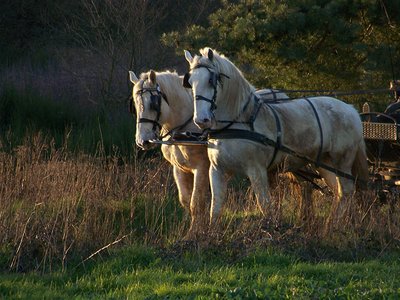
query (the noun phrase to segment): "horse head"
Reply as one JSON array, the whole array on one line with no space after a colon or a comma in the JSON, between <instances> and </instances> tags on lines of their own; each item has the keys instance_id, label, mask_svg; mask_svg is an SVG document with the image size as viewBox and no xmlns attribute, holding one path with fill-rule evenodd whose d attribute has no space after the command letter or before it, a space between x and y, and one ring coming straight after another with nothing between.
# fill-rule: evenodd
<instances>
[{"instance_id":1,"label":"horse head","mask_svg":"<svg viewBox=\"0 0 400 300\"><path fill-rule=\"evenodd\" d=\"M136 118L136 144L143 149L149 149L157 145L150 142L159 138L161 129L160 120L162 116L162 110L163 102L166 101L156 80L156 73L152 70L147 73L143 73L139 80L133 71L129 71L130 80L133 84L132 96L135 109L137 115Z\"/></svg>"},{"instance_id":2,"label":"horse head","mask_svg":"<svg viewBox=\"0 0 400 300\"><path fill-rule=\"evenodd\" d=\"M213 112L216 108L217 94L221 80L221 75L214 60L214 52L209 48L205 48L203 51L203 56L196 56L193 58L189 51L185 50L185 57L190 66L190 73L187 73L184 78L183 85L188 88L192 88L194 100L194 121L197 126L202 129L211 128L215 120Z\"/></svg>"}]
</instances>

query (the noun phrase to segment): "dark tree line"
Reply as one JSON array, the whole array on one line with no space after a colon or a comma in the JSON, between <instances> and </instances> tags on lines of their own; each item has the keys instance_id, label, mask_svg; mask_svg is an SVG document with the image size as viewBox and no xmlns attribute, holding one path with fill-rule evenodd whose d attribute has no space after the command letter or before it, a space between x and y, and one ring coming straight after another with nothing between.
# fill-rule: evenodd
<instances>
[{"instance_id":1,"label":"dark tree line","mask_svg":"<svg viewBox=\"0 0 400 300\"><path fill-rule=\"evenodd\" d=\"M208 15L221 4L216 0L202 0L193 2L181 0L82 0L74 1L50 0L7 0L0 2L0 46L2 50L0 56L3 60L14 61L37 50L50 45L54 47L79 47L109 54L114 51L126 52L128 59L127 67L145 67L139 63L144 55L142 51L156 40L158 44L162 33L183 28L194 23L204 24L207 20Z\"/></svg>"},{"instance_id":2,"label":"dark tree line","mask_svg":"<svg viewBox=\"0 0 400 300\"><path fill-rule=\"evenodd\" d=\"M340 89L352 89L386 87L390 79L400 77L400 1L380 0L235 0L202 0L196 1L174 0L90 0L67 1L57 0L7 0L0 2L0 65L9 65L21 59L43 53L43 56L64 58L65 49L80 49L86 56L97 57L99 71L93 66L92 76L98 76L101 84L102 98L107 99L116 97L112 90L120 90L116 83L126 80L126 70L131 69L138 73L151 68L158 69L171 68L183 72L186 67L182 49L187 49L196 52L201 47L210 46L225 54L236 63L257 87ZM75 70L71 70L71 74L80 74Z\"/></svg>"}]
</instances>

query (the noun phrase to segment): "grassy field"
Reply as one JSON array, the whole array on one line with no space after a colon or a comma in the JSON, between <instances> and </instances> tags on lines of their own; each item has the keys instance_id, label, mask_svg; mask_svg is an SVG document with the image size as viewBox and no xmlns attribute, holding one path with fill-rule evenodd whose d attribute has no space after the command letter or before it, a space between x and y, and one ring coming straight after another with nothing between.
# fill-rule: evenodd
<instances>
[{"instance_id":1,"label":"grassy field","mask_svg":"<svg viewBox=\"0 0 400 300\"><path fill-rule=\"evenodd\" d=\"M400 295L400 263L398 255L386 256L379 258L348 262L335 260L320 262L305 261L294 255L288 255L272 249L261 249L243 256L236 256L230 248L215 248L201 251L197 248L177 247L167 250L131 245L117 251L113 251L104 259L98 259L64 272L56 272L49 274L4 274L0 276L0 297L7 299L178 299L263 299L270 298L275 299L290 298L297 299L342 298L360 299L397 299Z\"/></svg>"},{"instance_id":2,"label":"grassy field","mask_svg":"<svg viewBox=\"0 0 400 300\"><path fill-rule=\"evenodd\" d=\"M237 179L231 187L219 233L199 242L186 242L181 240L188 228L188 216L179 205L169 166L156 152L147 157L138 155L130 162L111 156L72 155L54 148L40 134L11 153L2 153L0 175L2 183L0 213L1 217L0 278L0 298L11 299L178 299L190 299L341 298L398 298L400 291L400 277L398 203L377 203L371 195L367 204L359 205L355 202L346 220L327 237L322 231L330 201L328 196L315 193L313 207L316 214L306 222L301 216L295 190L289 189L290 183L283 180L274 192L275 201L280 203L279 209L270 211L277 223L267 223L258 213L246 181Z\"/></svg>"},{"instance_id":3,"label":"grassy field","mask_svg":"<svg viewBox=\"0 0 400 300\"><path fill-rule=\"evenodd\" d=\"M133 299L219 298L223 299L286 298L398 298L400 290L400 205L395 196L382 203L372 191L350 201L344 218L338 221L327 235L323 230L332 198L332 194L315 192L306 216L299 202L299 192L288 176L279 178L277 187L273 189L270 218L264 220L259 214L247 180L236 178L230 185L222 219L217 231L196 242L183 241L189 225L189 217L179 204L170 166L162 158L158 151L139 152L134 145L132 119L111 118L99 112L83 119L63 102L52 104L34 94L18 94L13 89L4 91L0 98L0 215L0 299L86 299L90 298Z\"/></svg>"}]
</instances>

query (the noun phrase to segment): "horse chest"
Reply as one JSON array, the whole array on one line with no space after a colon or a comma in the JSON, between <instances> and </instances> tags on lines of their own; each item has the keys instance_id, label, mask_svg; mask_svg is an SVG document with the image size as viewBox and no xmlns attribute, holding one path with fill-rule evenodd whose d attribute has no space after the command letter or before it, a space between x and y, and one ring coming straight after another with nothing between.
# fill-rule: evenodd
<instances>
[{"instance_id":1,"label":"horse chest","mask_svg":"<svg viewBox=\"0 0 400 300\"><path fill-rule=\"evenodd\" d=\"M162 151L165 158L173 165L186 172L191 172L196 169L205 165L208 166L208 162L206 148L201 146L163 146Z\"/></svg>"},{"instance_id":2,"label":"horse chest","mask_svg":"<svg viewBox=\"0 0 400 300\"><path fill-rule=\"evenodd\" d=\"M273 148L261 146L255 142L242 139L237 139L233 140L215 140L208 149L208 157L212 165L227 172L238 174L245 174L249 168L259 164L266 165L269 160L272 156Z\"/></svg>"}]
</instances>

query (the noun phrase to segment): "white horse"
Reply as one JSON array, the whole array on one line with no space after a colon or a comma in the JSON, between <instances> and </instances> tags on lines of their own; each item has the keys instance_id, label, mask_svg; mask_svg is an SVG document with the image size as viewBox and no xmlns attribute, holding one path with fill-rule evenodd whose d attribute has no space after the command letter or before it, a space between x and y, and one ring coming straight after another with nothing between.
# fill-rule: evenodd
<instances>
[{"instance_id":1,"label":"white horse","mask_svg":"<svg viewBox=\"0 0 400 300\"><path fill-rule=\"evenodd\" d=\"M240 173L249 178L260 207L266 208L269 201L267 169L272 169L284 161L287 170L293 171L311 162L315 162L315 167L336 196L327 222L343 212L345 199L353 193L355 186L354 177L358 179L357 183L368 181L368 168L361 123L359 115L353 107L339 100L329 97L316 97L287 101L277 104L263 105L254 96L254 88L244 77L238 68L225 57L208 48L200 49L201 56L193 56L185 50L185 57L189 63L191 72L185 77L186 84L191 86L195 100L194 121L202 129L219 129L227 126L225 120L231 120L229 128L221 131L212 131L209 138L208 155L210 162L210 180L212 196L210 216L212 224L217 220L226 194L228 175ZM337 172L344 176L336 176Z\"/></svg>"},{"instance_id":2,"label":"white horse","mask_svg":"<svg viewBox=\"0 0 400 300\"><path fill-rule=\"evenodd\" d=\"M136 144L143 149L148 149L156 146L151 140L156 140L165 135L165 140L173 130L199 132L198 128L192 122L193 110L193 100L191 91L182 87L182 78L175 73L169 72L159 72L150 71L141 75L139 80L133 71L129 71L130 81L134 84L132 94L137 116L136 129ZM206 148L201 146L165 145L161 145L163 157L173 166L173 174L178 190L180 204L190 213L191 219L190 228L186 236L187 239L194 239L201 233L206 231L208 224L208 217L207 212L210 200L208 175L209 165Z\"/></svg>"},{"instance_id":3,"label":"white horse","mask_svg":"<svg viewBox=\"0 0 400 300\"><path fill-rule=\"evenodd\" d=\"M149 149L158 145L150 142L164 136L166 140L175 132L187 131L197 133L201 132L193 121L193 99L190 89L182 87L182 77L173 72L157 72L151 71L141 74L139 80L133 71L129 71L130 79L133 84L133 103L137 114L136 131L136 144L143 149ZM187 235L188 239L194 238L207 231L209 220L207 211L210 202L208 173L209 169L209 163L207 155L207 147L203 145L164 145L161 148L164 158L171 163L175 180L178 190L180 204L191 213L191 225ZM276 99L288 99L287 95L276 90L264 89L256 92L264 101Z\"/></svg>"}]
</instances>

